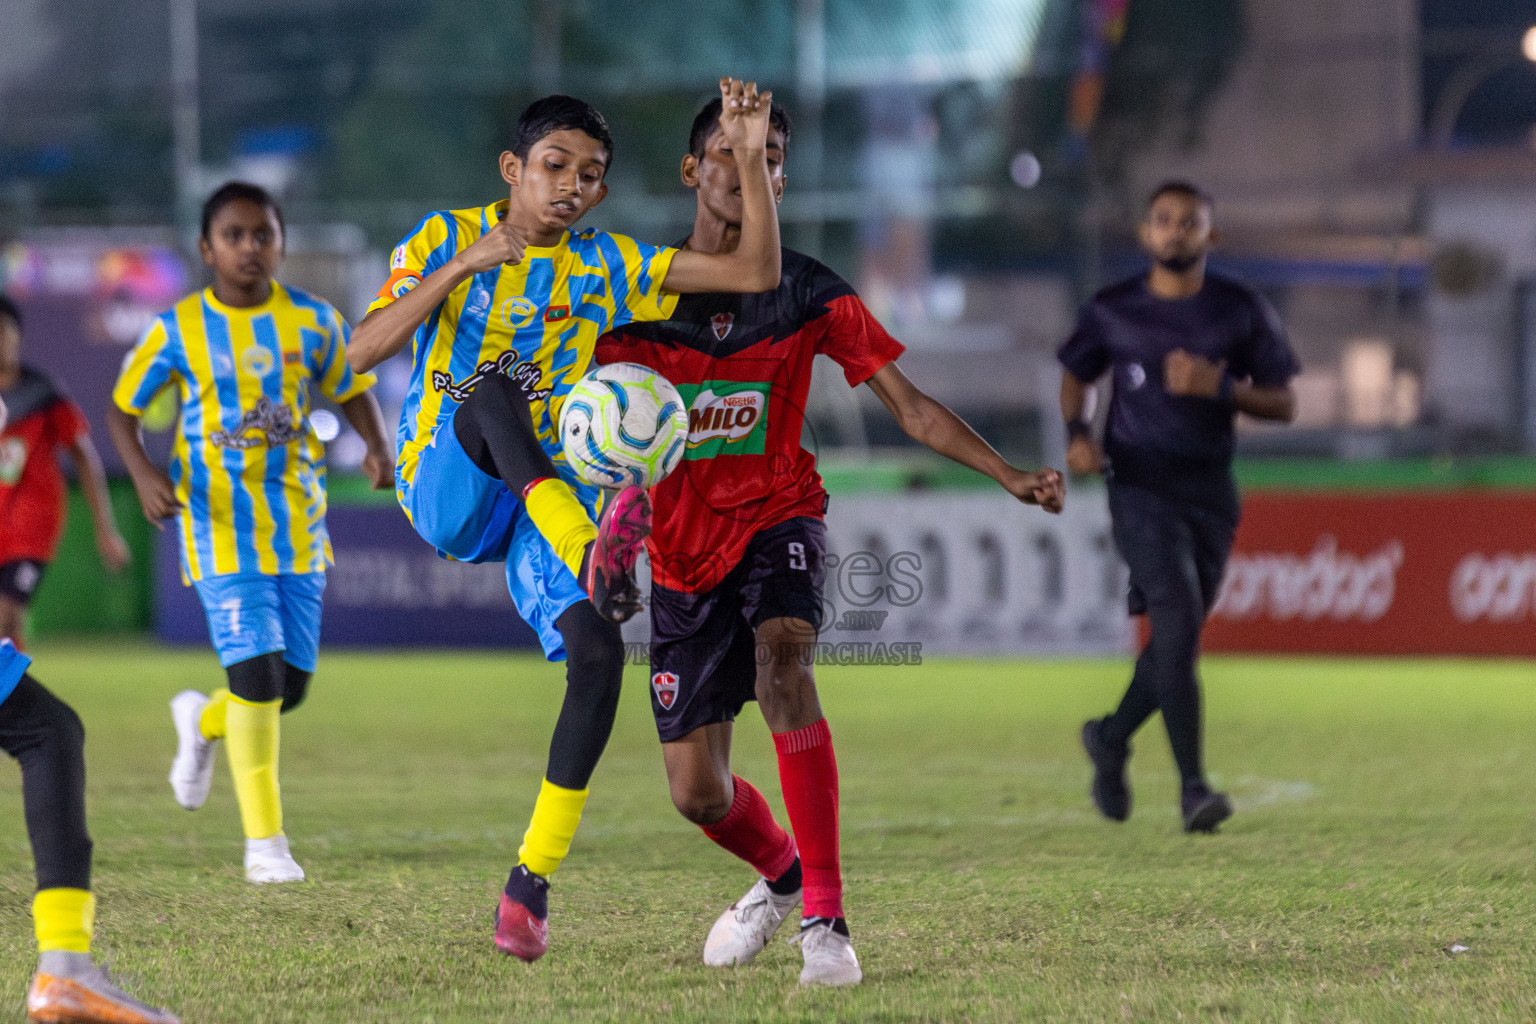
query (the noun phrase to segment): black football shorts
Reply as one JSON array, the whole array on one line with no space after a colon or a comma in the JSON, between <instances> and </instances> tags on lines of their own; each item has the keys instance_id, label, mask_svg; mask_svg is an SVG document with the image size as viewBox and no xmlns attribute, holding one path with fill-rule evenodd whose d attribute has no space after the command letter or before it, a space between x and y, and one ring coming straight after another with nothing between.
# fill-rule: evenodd
<instances>
[{"instance_id":1,"label":"black football shorts","mask_svg":"<svg viewBox=\"0 0 1536 1024\"><path fill-rule=\"evenodd\" d=\"M738 565L711 591L693 594L652 584L651 703L662 743L674 741L705 725L734 720L745 703L754 699L758 663L755 628L768 619L783 617L802 619L819 631L824 617L822 598L825 575L826 530L823 520L800 516L756 533Z\"/></svg>"},{"instance_id":2,"label":"black football shorts","mask_svg":"<svg viewBox=\"0 0 1536 1024\"><path fill-rule=\"evenodd\" d=\"M20 559L0 565L0 596L5 596L22 605L28 605L40 583L47 565L43 562L29 559Z\"/></svg>"}]
</instances>

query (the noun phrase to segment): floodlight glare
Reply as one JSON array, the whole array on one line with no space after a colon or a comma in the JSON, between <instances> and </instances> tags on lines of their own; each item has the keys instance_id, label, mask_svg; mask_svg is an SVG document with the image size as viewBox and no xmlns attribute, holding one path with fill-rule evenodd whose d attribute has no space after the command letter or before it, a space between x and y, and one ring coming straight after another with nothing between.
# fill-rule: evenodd
<instances>
[{"instance_id":1,"label":"floodlight glare","mask_svg":"<svg viewBox=\"0 0 1536 1024\"><path fill-rule=\"evenodd\" d=\"M1029 189L1038 184L1042 175L1042 167L1040 161L1032 152L1022 151L1015 156L1010 165L1010 176L1016 185L1023 189Z\"/></svg>"},{"instance_id":2,"label":"floodlight glare","mask_svg":"<svg viewBox=\"0 0 1536 1024\"><path fill-rule=\"evenodd\" d=\"M326 444L332 441L340 434L340 423L338 418L328 410L317 410L311 414L310 421L319 439Z\"/></svg>"},{"instance_id":3,"label":"floodlight glare","mask_svg":"<svg viewBox=\"0 0 1536 1024\"><path fill-rule=\"evenodd\" d=\"M1536 62L1536 25L1532 25L1526 32L1523 37L1522 44L1522 51L1524 56L1532 62Z\"/></svg>"}]
</instances>

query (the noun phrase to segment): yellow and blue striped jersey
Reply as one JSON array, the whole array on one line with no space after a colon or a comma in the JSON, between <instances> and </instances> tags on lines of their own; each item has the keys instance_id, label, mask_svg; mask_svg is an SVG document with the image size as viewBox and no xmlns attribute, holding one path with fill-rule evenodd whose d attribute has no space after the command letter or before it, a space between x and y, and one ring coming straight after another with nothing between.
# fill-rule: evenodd
<instances>
[{"instance_id":1,"label":"yellow and blue striped jersey","mask_svg":"<svg viewBox=\"0 0 1536 1024\"><path fill-rule=\"evenodd\" d=\"M323 571L333 558L324 520L326 505L324 448L309 422L311 384L337 403L364 393L375 381L371 374L353 374L344 357L351 327L329 303L273 281L271 298L259 307L233 308L218 301L211 288L188 296L157 318L125 360L112 400L123 411L139 416L162 387L176 385L182 403L170 472L182 510L179 515L183 576L188 581L232 573L286 574Z\"/></svg>"},{"instance_id":2,"label":"yellow and blue striped jersey","mask_svg":"<svg viewBox=\"0 0 1536 1024\"><path fill-rule=\"evenodd\" d=\"M543 447L571 483L577 484L561 453L558 423L565 396L591 365L598 336L630 322L669 319L678 297L661 286L677 249L651 246L622 235L588 229L565 234L556 246L526 248L519 264L502 266L468 277L430 314L413 338L413 370L397 436L397 492L403 502L423 449L432 442L435 433L487 373L509 373L530 397L534 424ZM506 214L507 201L487 207L430 213L392 253L392 275L370 307L370 313L401 297L486 232ZM584 484L577 488L589 505L597 498L597 489Z\"/></svg>"}]
</instances>

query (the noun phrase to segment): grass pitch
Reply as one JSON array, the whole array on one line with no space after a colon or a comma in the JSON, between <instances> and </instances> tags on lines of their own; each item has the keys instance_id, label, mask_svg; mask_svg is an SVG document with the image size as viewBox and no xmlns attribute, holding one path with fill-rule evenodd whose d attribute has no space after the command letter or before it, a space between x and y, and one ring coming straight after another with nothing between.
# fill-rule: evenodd
<instances>
[{"instance_id":1,"label":"grass pitch","mask_svg":"<svg viewBox=\"0 0 1536 1024\"><path fill-rule=\"evenodd\" d=\"M1514 663L1206 659L1208 757L1215 779L1235 795L1238 813L1218 837L1181 835L1168 746L1155 719L1136 741L1134 817L1118 827L1092 814L1077 727L1116 699L1129 667L1124 661L940 661L918 667L822 670L819 676L841 763L847 905L867 980L856 991L799 991L799 951L776 941L750 968L709 970L698 959L708 925L753 880L749 869L713 846L670 808L641 671L631 670L619 720L572 855L554 880L550 955L530 967L495 953L490 917L531 808L562 686L562 670L525 656L325 653L308 705L284 721L282 764L288 832L311 883L259 889L242 881L239 823L222 751L212 799L195 815L175 807L165 777L174 743L165 701L182 686L211 687L220 678L211 652L51 646L40 650L35 674L76 706L87 724L100 954L138 994L173 1006L187 1022L724 1021L1531 1021L1536 1007L1536 666ZM0 767L0 1002L16 1017L33 958L28 907L32 883L15 766ZM737 766L781 809L771 742L752 708L737 728Z\"/></svg>"}]
</instances>

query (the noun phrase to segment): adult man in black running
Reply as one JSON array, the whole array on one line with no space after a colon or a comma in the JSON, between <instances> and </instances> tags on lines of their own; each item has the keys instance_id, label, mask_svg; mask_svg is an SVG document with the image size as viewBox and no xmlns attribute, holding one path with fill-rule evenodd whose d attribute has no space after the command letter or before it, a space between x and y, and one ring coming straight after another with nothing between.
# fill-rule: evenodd
<instances>
[{"instance_id":1,"label":"adult man in black running","mask_svg":"<svg viewBox=\"0 0 1536 1024\"><path fill-rule=\"evenodd\" d=\"M1114 713L1085 723L1081 737L1095 770L1091 793L1098 810L1113 821L1126 820L1132 800L1124 774L1131 735L1156 711L1161 710L1182 782L1181 807L1185 832L1211 832L1233 812L1228 797L1209 788L1203 770L1201 696L1196 670L1201 628L1215 600L1239 516L1240 503L1231 472L1236 412L1278 422L1294 419L1296 402L1290 383L1299 368L1272 307L1249 287L1206 270L1207 255L1215 240L1210 196L1186 181L1165 182L1152 194L1139 237L1153 264L1149 272L1102 290L1082 311L1076 330L1057 354L1064 369L1059 402L1069 433L1068 467L1077 474L1106 473L1115 544L1130 568L1130 612L1149 615L1151 634L1126 692ZM1102 447L1091 433L1091 384L1107 371L1112 374L1112 396Z\"/></svg>"}]
</instances>

